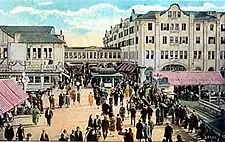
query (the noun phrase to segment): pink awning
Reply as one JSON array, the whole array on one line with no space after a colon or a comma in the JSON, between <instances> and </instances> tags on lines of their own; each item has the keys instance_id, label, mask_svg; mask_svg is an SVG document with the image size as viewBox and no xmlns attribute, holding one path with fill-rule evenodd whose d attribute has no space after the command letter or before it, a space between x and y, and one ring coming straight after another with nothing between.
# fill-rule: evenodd
<instances>
[{"instance_id":1,"label":"pink awning","mask_svg":"<svg viewBox=\"0 0 225 142\"><path fill-rule=\"evenodd\" d=\"M15 81L11 80L3 80L3 83L16 95L24 101L29 97L23 90L19 85L18 87L18 85Z\"/></svg>"},{"instance_id":2,"label":"pink awning","mask_svg":"<svg viewBox=\"0 0 225 142\"><path fill-rule=\"evenodd\" d=\"M182 71L184 72L155 72L153 73L153 77L157 77L158 76L163 77L167 77L168 79L169 84L174 85L209 85L209 84L216 85L220 85L225 84L225 80L224 79L220 73L221 72L188 72Z\"/></svg>"},{"instance_id":3,"label":"pink awning","mask_svg":"<svg viewBox=\"0 0 225 142\"><path fill-rule=\"evenodd\" d=\"M4 96L3 98L3 93L2 95L0 91L0 114L2 114L10 110L14 107L13 104L11 104Z\"/></svg>"},{"instance_id":4,"label":"pink awning","mask_svg":"<svg viewBox=\"0 0 225 142\"><path fill-rule=\"evenodd\" d=\"M3 96L5 98L12 104L15 106L20 104L24 101L23 100L11 91L3 82L3 80L0 80L0 92Z\"/></svg>"}]
</instances>

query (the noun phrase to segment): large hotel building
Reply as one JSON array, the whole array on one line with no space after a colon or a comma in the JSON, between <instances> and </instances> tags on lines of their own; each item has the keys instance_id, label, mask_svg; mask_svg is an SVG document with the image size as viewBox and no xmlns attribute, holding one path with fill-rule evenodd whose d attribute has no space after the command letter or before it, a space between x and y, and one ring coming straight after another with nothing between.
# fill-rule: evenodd
<instances>
[{"instance_id":1,"label":"large hotel building","mask_svg":"<svg viewBox=\"0 0 225 142\"><path fill-rule=\"evenodd\" d=\"M117 24L109 30L106 31L103 41L105 47L117 47L121 48L121 57L123 62L127 62L130 64L136 64L142 67L149 67L154 70L163 71L192 71L196 70L201 71L223 71L225 66L224 64L225 56L225 12L207 11L182 11L178 4L172 4L166 11L150 11L145 14L136 14L134 9L132 11L131 16Z\"/></svg>"}]
</instances>

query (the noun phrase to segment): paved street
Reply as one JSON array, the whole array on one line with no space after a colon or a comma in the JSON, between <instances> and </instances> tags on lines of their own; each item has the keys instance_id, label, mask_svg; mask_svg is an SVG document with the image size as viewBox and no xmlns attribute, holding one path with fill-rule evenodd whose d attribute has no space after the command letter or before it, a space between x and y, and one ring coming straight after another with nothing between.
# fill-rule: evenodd
<instances>
[{"instance_id":1,"label":"paved street","mask_svg":"<svg viewBox=\"0 0 225 142\"><path fill-rule=\"evenodd\" d=\"M26 135L28 132L32 133L32 140L39 140L41 132L44 128L48 134L50 138L50 140L57 140L60 136L61 132L65 129L70 133L72 129L76 129L77 126L80 126L84 134L86 129L89 115L91 114L94 116L98 114L101 114L101 109L97 109L96 105L92 106L88 106L88 93L93 90L89 89L83 89L81 92L81 104L70 105L70 108L64 108L58 109L58 108L53 111L54 115L52 121L52 126L50 127L47 126L46 120L43 114L41 117L38 125L36 127L32 122L31 116L18 116L15 121L14 125L16 126L21 123L24 125ZM153 131L153 141L162 141L164 132L164 126L155 126L154 130ZM174 126L174 134L173 139L176 140L176 136L177 134L181 134L184 138L185 140L190 141L191 141L192 137L190 136L180 128ZM123 141L123 136L119 136L117 133L115 137L110 137L106 140L108 141ZM126 118L124 125L125 129L131 127L129 118ZM45 107L49 104L46 96L44 105ZM114 113L115 114L117 113L119 108L115 108ZM135 129L133 126L132 128L135 133ZM56 94L60 94L58 90ZM153 117L154 122L155 121L155 117ZM138 112L138 117L140 117L139 113ZM15 127L13 131L16 131Z\"/></svg>"}]
</instances>

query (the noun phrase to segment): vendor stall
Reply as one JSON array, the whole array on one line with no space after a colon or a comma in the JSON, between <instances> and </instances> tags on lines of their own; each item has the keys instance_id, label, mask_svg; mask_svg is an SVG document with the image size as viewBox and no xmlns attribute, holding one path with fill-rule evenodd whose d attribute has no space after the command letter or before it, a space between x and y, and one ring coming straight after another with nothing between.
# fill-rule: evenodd
<instances>
[{"instance_id":1,"label":"vendor stall","mask_svg":"<svg viewBox=\"0 0 225 142\"><path fill-rule=\"evenodd\" d=\"M90 73L92 74L92 79L95 80L96 84L98 85L102 85L107 88L112 88L110 87L115 86L115 84L120 82L122 80L123 76L122 74L118 73L113 69L104 69L102 68L98 70L98 71Z\"/></svg>"}]
</instances>

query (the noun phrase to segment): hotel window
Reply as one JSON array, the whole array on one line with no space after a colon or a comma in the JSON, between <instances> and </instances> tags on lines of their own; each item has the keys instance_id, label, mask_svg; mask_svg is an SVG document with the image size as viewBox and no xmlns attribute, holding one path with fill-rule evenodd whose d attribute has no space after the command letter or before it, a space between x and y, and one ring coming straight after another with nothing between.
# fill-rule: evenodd
<instances>
[{"instance_id":1,"label":"hotel window","mask_svg":"<svg viewBox=\"0 0 225 142\"><path fill-rule=\"evenodd\" d=\"M109 52L109 57L111 60L112 56L112 52Z\"/></svg>"},{"instance_id":2,"label":"hotel window","mask_svg":"<svg viewBox=\"0 0 225 142\"><path fill-rule=\"evenodd\" d=\"M225 37L221 37L221 44L225 44Z\"/></svg>"},{"instance_id":3,"label":"hotel window","mask_svg":"<svg viewBox=\"0 0 225 142\"><path fill-rule=\"evenodd\" d=\"M181 13L182 12L178 11L178 17L181 17Z\"/></svg>"},{"instance_id":4,"label":"hotel window","mask_svg":"<svg viewBox=\"0 0 225 142\"><path fill-rule=\"evenodd\" d=\"M220 51L220 59L223 59L223 51Z\"/></svg>"},{"instance_id":5,"label":"hotel window","mask_svg":"<svg viewBox=\"0 0 225 142\"><path fill-rule=\"evenodd\" d=\"M139 30L139 26L137 24L136 28L138 32Z\"/></svg>"},{"instance_id":6,"label":"hotel window","mask_svg":"<svg viewBox=\"0 0 225 142\"><path fill-rule=\"evenodd\" d=\"M86 57L86 53L84 52L82 52L82 58L85 59Z\"/></svg>"},{"instance_id":7,"label":"hotel window","mask_svg":"<svg viewBox=\"0 0 225 142\"><path fill-rule=\"evenodd\" d=\"M200 44L200 37L196 37L196 44Z\"/></svg>"},{"instance_id":8,"label":"hotel window","mask_svg":"<svg viewBox=\"0 0 225 142\"><path fill-rule=\"evenodd\" d=\"M49 55L50 60L52 57L52 48L49 48L49 54L48 52Z\"/></svg>"},{"instance_id":9,"label":"hotel window","mask_svg":"<svg viewBox=\"0 0 225 142\"><path fill-rule=\"evenodd\" d=\"M90 53L90 59L94 58L93 57L93 53L91 51Z\"/></svg>"},{"instance_id":10,"label":"hotel window","mask_svg":"<svg viewBox=\"0 0 225 142\"><path fill-rule=\"evenodd\" d=\"M210 31L213 31L214 29L214 24L210 24Z\"/></svg>"},{"instance_id":11,"label":"hotel window","mask_svg":"<svg viewBox=\"0 0 225 142\"><path fill-rule=\"evenodd\" d=\"M48 76L44 76L44 83L50 83L50 77Z\"/></svg>"},{"instance_id":12,"label":"hotel window","mask_svg":"<svg viewBox=\"0 0 225 142\"><path fill-rule=\"evenodd\" d=\"M173 11L173 17L176 18L176 11Z\"/></svg>"},{"instance_id":13,"label":"hotel window","mask_svg":"<svg viewBox=\"0 0 225 142\"><path fill-rule=\"evenodd\" d=\"M178 44L179 42L179 40L177 36L175 38L175 43Z\"/></svg>"},{"instance_id":14,"label":"hotel window","mask_svg":"<svg viewBox=\"0 0 225 142\"><path fill-rule=\"evenodd\" d=\"M171 24L170 29L172 31L174 31L174 24Z\"/></svg>"},{"instance_id":15,"label":"hotel window","mask_svg":"<svg viewBox=\"0 0 225 142\"><path fill-rule=\"evenodd\" d=\"M170 59L174 59L173 58L174 54L173 56L173 51L170 51Z\"/></svg>"},{"instance_id":16,"label":"hotel window","mask_svg":"<svg viewBox=\"0 0 225 142\"><path fill-rule=\"evenodd\" d=\"M175 51L175 59L178 59L178 51Z\"/></svg>"},{"instance_id":17,"label":"hotel window","mask_svg":"<svg viewBox=\"0 0 225 142\"><path fill-rule=\"evenodd\" d=\"M224 56L224 60L225 58L225 50L223 54Z\"/></svg>"},{"instance_id":18,"label":"hotel window","mask_svg":"<svg viewBox=\"0 0 225 142\"><path fill-rule=\"evenodd\" d=\"M29 79L29 83L34 83L34 76L30 76L28 77Z\"/></svg>"},{"instance_id":19,"label":"hotel window","mask_svg":"<svg viewBox=\"0 0 225 142\"><path fill-rule=\"evenodd\" d=\"M211 51L208 51L208 59L211 59Z\"/></svg>"},{"instance_id":20,"label":"hotel window","mask_svg":"<svg viewBox=\"0 0 225 142\"><path fill-rule=\"evenodd\" d=\"M180 51L180 55L179 53L180 56L180 59L183 59L183 51Z\"/></svg>"},{"instance_id":21,"label":"hotel window","mask_svg":"<svg viewBox=\"0 0 225 142\"><path fill-rule=\"evenodd\" d=\"M161 29L162 31L165 30L169 31L169 23L161 23Z\"/></svg>"},{"instance_id":22,"label":"hotel window","mask_svg":"<svg viewBox=\"0 0 225 142\"><path fill-rule=\"evenodd\" d=\"M95 51L94 54L94 58L97 58L97 55Z\"/></svg>"},{"instance_id":23,"label":"hotel window","mask_svg":"<svg viewBox=\"0 0 225 142\"><path fill-rule=\"evenodd\" d=\"M188 37L180 37L180 43L188 44Z\"/></svg>"},{"instance_id":24,"label":"hotel window","mask_svg":"<svg viewBox=\"0 0 225 142\"><path fill-rule=\"evenodd\" d=\"M165 51L165 59L168 59L168 51Z\"/></svg>"},{"instance_id":25,"label":"hotel window","mask_svg":"<svg viewBox=\"0 0 225 142\"><path fill-rule=\"evenodd\" d=\"M41 48L38 48L38 57L40 60L41 56Z\"/></svg>"},{"instance_id":26,"label":"hotel window","mask_svg":"<svg viewBox=\"0 0 225 142\"><path fill-rule=\"evenodd\" d=\"M187 51L184 51L184 59L187 59Z\"/></svg>"},{"instance_id":27,"label":"hotel window","mask_svg":"<svg viewBox=\"0 0 225 142\"><path fill-rule=\"evenodd\" d=\"M65 52L64 56L66 57L64 58L68 58L68 52ZM46 56L45 57L46 59Z\"/></svg>"},{"instance_id":28,"label":"hotel window","mask_svg":"<svg viewBox=\"0 0 225 142\"><path fill-rule=\"evenodd\" d=\"M186 31L186 24L184 23L182 23L182 31Z\"/></svg>"},{"instance_id":29,"label":"hotel window","mask_svg":"<svg viewBox=\"0 0 225 142\"><path fill-rule=\"evenodd\" d=\"M27 48L27 59L30 59L30 48Z\"/></svg>"},{"instance_id":30,"label":"hotel window","mask_svg":"<svg viewBox=\"0 0 225 142\"><path fill-rule=\"evenodd\" d=\"M130 34L134 33L134 26L129 28L129 32Z\"/></svg>"},{"instance_id":31,"label":"hotel window","mask_svg":"<svg viewBox=\"0 0 225 142\"><path fill-rule=\"evenodd\" d=\"M117 35L114 35L114 40L116 40Z\"/></svg>"},{"instance_id":32,"label":"hotel window","mask_svg":"<svg viewBox=\"0 0 225 142\"><path fill-rule=\"evenodd\" d=\"M208 44L215 44L215 37L208 37Z\"/></svg>"},{"instance_id":33,"label":"hotel window","mask_svg":"<svg viewBox=\"0 0 225 142\"><path fill-rule=\"evenodd\" d=\"M221 31L225 31L225 24L221 24Z\"/></svg>"},{"instance_id":34,"label":"hotel window","mask_svg":"<svg viewBox=\"0 0 225 142\"><path fill-rule=\"evenodd\" d=\"M215 51L212 51L212 59L215 59Z\"/></svg>"},{"instance_id":35,"label":"hotel window","mask_svg":"<svg viewBox=\"0 0 225 142\"><path fill-rule=\"evenodd\" d=\"M130 39L129 40L129 45L133 45L134 43L134 38Z\"/></svg>"},{"instance_id":36,"label":"hotel window","mask_svg":"<svg viewBox=\"0 0 225 142\"><path fill-rule=\"evenodd\" d=\"M104 54L104 58L108 58L107 55L109 53L105 52Z\"/></svg>"},{"instance_id":37,"label":"hotel window","mask_svg":"<svg viewBox=\"0 0 225 142\"><path fill-rule=\"evenodd\" d=\"M151 59L154 59L154 51L151 51Z\"/></svg>"},{"instance_id":38,"label":"hotel window","mask_svg":"<svg viewBox=\"0 0 225 142\"><path fill-rule=\"evenodd\" d=\"M124 30L124 36L127 36L128 34L128 29Z\"/></svg>"},{"instance_id":39,"label":"hotel window","mask_svg":"<svg viewBox=\"0 0 225 142\"><path fill-rule=\"evenodd\" d=\"M164 59L164 51L161 51L161 59Z\"/></svg>"},{"instance_id":40,"label":"hotel window","mask_svg":"<svg viewBox=\"0 0 225 142\"><path fill-rule=\"evenodd\" d=\"M33 58L37 58L37 55L36 48L33 48Z\"/></svg>"},{"instance_id":41,"label":"hotel window","mask_svg":"<svg viewBox=\"0 0 225 142\"><path fill-rule=\"evenodd\" d=\"M7 52L7 48L4 48L3 51L4 55L3 53L3 58L7 58L8 57Z\"/></svg>"},{"instance_id":42,"label":"hotel window","mask_svg":"<svg viewBox=\"0 0 225 142\"><path fill-rule=\"evenodd\" d=\"M152 30L152 23L148 23L148 30Z\"/></svg>"},{"instance_id":43,"label":"hotel window","mask_svg":"<svg viewBox=\"0 0 225 142\"><path fill-rule=\"evenodd\" d=\"M41 77L39 76L35 76L35 83L41 83Z\"/></svg>"},{"instance_id":44,"label":"hotel window","mask_svg":"<svg viewBox=\"0 0 225 142\"><path fill-rule=\"evenodd\" d=\"M146 43L148 43L148 36L146 36Z\"/></svg>"},{"instance_id":45,"label":"hotel window","mask_svg":"<svg viewBox=\"0 0 225 142\"><path fill-rule=\"evenodd\" d=\"M48 53L46 52L48 52L46 47L45 49L44 47L44 58L47 59L48 57ZM67 53L66 51L67 54L65 54L66 58L68 58L68 51Z\"/></svg>"},{"instance_id":46,"label":"hotel window","mask_svg":"<svg viewBox=\"0 0 225 142\"><path fill-rule=\"evenodd\" d=\"M202 51L198 51L198 59L201 59L202 57Z\"/></svg>"},{"instance_id":47,"label":"hotel window","mask_svg":"<svg viewBox=\"0 0 225 142\"><path fill-rule=\"evenodd\" d=\"M170 36L170 43L174 43L174 37L172 36Z\"/></svg>"},{"instance_id":48,"label":"hotel window","mask_svg":"<svg viewBox=\"0 0 225 142\"><path fill-rule=\"evenodd\" d=\"M113 57L115 60L116 56L116 52L113 52Z\"/></svg>"},{"instance_id":49,"label":"hotel window","mask_svg":"<svg viewBox=\"0 0 225 142\"><path fill-rule=\"evenodd\" d=\"M153 45L154 41L154 36L149 36L149 43L152 43Z\"/></svg>"},{"instance_id":50,"label":"hotel window","mask_svg":"<svg viewBox=\"0 0 225 142\"><path fill-rule=\"evenodd\" d=\"M77 56L77 52L72 53L74 54L73 56L76 60Z\"/></svg>"},{"instance_id":51,"label":"hotel window","mask_svg":"<svg viewBox=\"0 0 225 142\"><path fill-rule=\"evenodd\" d=\"M103 52L100 52L100 58L103 58Z\"/></svg>"},{"instance_id":52,"label":"hotel window","mask_svg":"<svg viewBox=\"0 0 225 142\"><path fill-rule=\"evenodd\" d=\"M136 44L138 44L138 37L136 37L136 41L135 39Z\"/></svg>"},{"instance_id":53,"label":"hotel window","mask_svg":"<svg viewBox=\"0 0 225 142\"><path fill-rule=\"evenodd\" d=\"M69 58L72 58L73 57L72 52L69 52Z\"/></svg>"},{"instance_id":54,"label":"hotel window","mask_svg":"<svg viewBox=\"0 0 225 142\"><path fill-rule=\"evenodd\" d=\"M146 50L146 59L149 59L149 50Z\"/></svg>"},{"instance_id":55,"label":"hotel window","mask_svg":"<svg viewBox=\"0 0 225 142\"><path fill-rule=\"evenodd\" d=\"M175 24L175 30L178 31L179 29L179 24Z\"/></svg>"},{"instance_id":56,"label":"hotel window","mask_svg":"<svg viewBox=\"0 0 225 142\"><path fill-rule=\"evenodd\" d=\"M167 36L163 36L163 44L167 44Z\"/></svg>"},{"instance_id":57,"label":"hotel window","mask_svg":"<svg viewBox=\"0 0 225 142\"><path fill-rule=\"evenodd\" d=\"M120 58L121 58L120 53L119 51L117 57Z\"/></svg>"},{"instance_id":58,"label":"hotel window","mask_svg":"<svg viewBox=\"0 0 225 142\"><path fill-rule=\"evenodd\" d=\"M89 60L89 52L87 52L87 57Z\"/></svg>"},{"instance_id":59,"label":"hotel window","mask_svg":"<svg viewBox=\"0 0 225 142\"><path fill-rule=\"evenodd\" d=\"M197 51L194 51L194 53L193 58L196 59L197 59Z\"/></svg>"},{"instance_id":60,"label":"hotel window","mask_svg":"<svg viewBox=\"0 0 225 142\"><path fill-rule=\"evenodd\" d=\"M196 24L196 31L200 31L200 24Z\"/></svg>"},{"instance_id":61,"label":"hotel window","mask_svg":"<svg viewBox=\"0 0 225 142\"><path fill-rule=\"evenodd\" d=\"M168 11L168 17L172 17L172 12L170 11Z\"/></svg>"}]
</instances>

